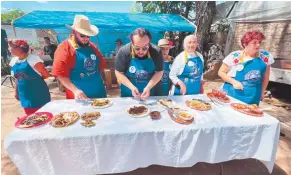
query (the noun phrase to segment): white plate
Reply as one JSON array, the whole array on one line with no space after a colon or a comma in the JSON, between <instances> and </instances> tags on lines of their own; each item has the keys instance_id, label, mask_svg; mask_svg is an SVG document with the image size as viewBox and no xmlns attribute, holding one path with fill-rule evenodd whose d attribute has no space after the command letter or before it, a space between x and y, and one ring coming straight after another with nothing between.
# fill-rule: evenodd
<instances>
[{"instance_id":1,"label":"white plate","mask_svg":"<svg viewBox=\"0 0 291 175\"><path fill-rule=\"evenodd\" d=\"M126 109L126 113L130 116L135 118L139 118L146 117L148 114L149 116L150 110L147 106L139 104L134 104L136 105L132 105ZM135 106L143 106L147 108L148 110L145 114L139 115L134 115L128 113L130 112L128 112L130 108L134 107Z\"/></svg>"},{"instance_id":2,"label":"white plate","mask_svg":"<svg viewBox=\"0 0 291 175\"><path fill-rule=\"evenodd\" d=\"M113 102L109 99L108 98L109 102L107 105L101 106L94 106L90 104L91 106L92 107L98 109L107 108L111 106L112 106ZM93 103L94 98L92 101ZM90 101L90 103L91 103L91 102Z\"/></svg>"},{"instance_id":3,"label":"white plate","mask_svg":"<svg viewBox=\"0 0 291 175\"><path fill-rule=\"evenodd\" d=\"M178 115L180 112L185 112L191 115L191 117L189 118L185 118L180 115L179 116L181 119L186 120L192 120L195 116L195 114L191 111L180 106L173 106L170 108L179 108L179 110L176 110Z\"/></svg>"},{"instance_id":4,"label":"white plate","mask_svg":"<svg viewBox=\"0 0 291 175\"><path fill-rule=\"evenodd\" d=\"M167 107L160 103L159 99L157 102L157 103L164 108L168 108ZM168 106L170 107L171 107L171 106L176 104L176 102L172 100L172 104Z\"/></svg>"}]
</instances>

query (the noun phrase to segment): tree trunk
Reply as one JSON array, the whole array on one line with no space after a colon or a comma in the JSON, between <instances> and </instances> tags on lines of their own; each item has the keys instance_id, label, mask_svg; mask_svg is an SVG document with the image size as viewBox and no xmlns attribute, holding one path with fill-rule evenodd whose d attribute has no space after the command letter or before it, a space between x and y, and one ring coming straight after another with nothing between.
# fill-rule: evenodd
<instances>
[{"instance_id":1,"label":"tree trunk","mask_svg":"<svg viewBox=\"0 0 291 175\"><path fill-rule=\"evenodd\" d=\"M204 53L205 47L206 47L208 42L210 39L210 29L214 15L215 15L216 6L216 2L214 1L197 1L195 2L196 6L196 17L197 33L198 41L200 45L200 49L203 56L207 56ZM205 62L206 64L206 59Z\"/></svg>"}]
</instances>

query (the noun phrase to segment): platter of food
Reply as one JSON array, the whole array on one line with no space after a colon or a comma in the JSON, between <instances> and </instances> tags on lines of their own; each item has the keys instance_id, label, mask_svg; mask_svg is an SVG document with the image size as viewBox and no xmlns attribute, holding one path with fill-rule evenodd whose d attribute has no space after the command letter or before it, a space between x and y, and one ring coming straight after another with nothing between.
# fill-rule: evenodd
<instances>
[{"instance_id":1,"label":"platter of food","mask_svg":"<svg viewBox=\"0 0 291 175\"><path fill-rule=\"evenodd\" d=\"M172 107L168 109L168 113L171 119L178 123L187 125L192 123L194 121L195 117L195 115L190 111L186 109L185 109L175 106L176 107Z\"/></svg>"},{"instance_id":2,"label":"platter of food","mask_svg":"<svg viewBox=\"0 0 291 175\"><path fill-rule=\"evenodd\" d=\"M221 102L225 103L229 103L230 102L230 98L225 94L227 93L214 89L211 91L213 92L207 93L208 98Z\"/></svg>"},{"instance_id":3,"label":"platter of food","mask_svg":"<svg viewBox=\"0 0 291 175\"><path fill-rule=\"evenodd\" d=\"M18 119L15 124L15 127L23 129L28 128L34 128L40 126L41 126L49 122L53 117L53 115L51 113L47 112L38 112L36 113L19 118Z\"/></svg>"},{"instance_id":4,"label":"platter of food","mask_svg":"<svg viewBox=\"0 0 291 175\"><path fill-rule=\"evenodd\" d=\"M187 106L193 109L201 111L207 111L211 109L211 107L210 103L207 102L203 100L199 99L193 99L191 100L187 100L186 103Z\"/></svg>"},{"instance_id":5,"label":"platter of food","mask_svg":"<svg viewBox=\"0 0 291 175\"><path fill-rule=\"evenodd\" d=\"M150 113L150 109L147 106L139 104L134 104L136 105L133 105L127 108L126 111L128 115L132 117L139 118L145 117Z\"/></svg>"},{"instance_id":6,"label":"platter of food","mask_svg":"<svg viewBox=\"0 0 291 175\"><path fill-rule=\"evenodd\" d=\"M97 120L101 116L100 112L87 112L81 115L81 120L82 118L83 122L81 122L81 125L85 127L92 127L96 125L94 121L93 123L93 120Z\"/></svg>"},{"instance_id":7,"label":"platter of food","mask_svg":"<svg viewBox=\"0 0 291 175\"><path fill-rule=\"evenodd\" d=\"M262 117L264 114L262 110L260 110L260 108L255 104L250 105L238 103L231 103L230 106L235 110L245 114L257 117Z\"/></svg>"},{"instance_id":8,"label":"platter of food","mask_svg":"<svg viewBox=\"0 0 291 175\"><path fill-rule=\"evenodd\" d=\"M66 127L73 124L74 123L79 119L79 114L76 112L63 112L65 113L60 113L54 116L51 121L51 125L56 128L61 128Z\"/></svg>"},{"instance_id":9,"label":"platter of food","mask_svg":"<svg viewBox=\"0 0 291 175\"><path fill-rule=\"evenodd\" d=\"M93 108L97 108L98 109L110 107L113 103L110 99L103 98L101 99L94 99L92 100L91 105Z\"/></svg>"}]
</instances>

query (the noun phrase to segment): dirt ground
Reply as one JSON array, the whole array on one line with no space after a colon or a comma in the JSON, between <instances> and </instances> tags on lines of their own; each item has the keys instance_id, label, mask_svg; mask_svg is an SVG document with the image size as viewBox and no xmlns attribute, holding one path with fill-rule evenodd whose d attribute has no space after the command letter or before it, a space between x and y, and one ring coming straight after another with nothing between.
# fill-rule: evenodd
<instances>
[{"instance_id":1,"label":"dirt ground","mask_svg":"<svg viewBox=\"0 0 291 175\"><path fill-rule=\"evenodd\" d=\"M181 175L188 174L194 175L202 174L225 175L245 175L250 174L261 175L265 175L269 174L267 170L263 164L259 161L251 159L245 160L236 160L215 164L199 163L192 167L186 168L176 168L154 165L150 166L146 168L141 168L134 171L121 174L128 175L137 175L160 174L158 175L167 174L175 175L177 174ZM6 136L14 129L14 124L18 117L23 116L24 112L18 101L14 97L14 89L2 85L1 90L1 106L2 104L1 113L1 132L1 158L2 164L1 171L3 175L18 175L20 174L15 166L4 150L3 145L3 141ZM272 175L291 175L291 169L290 165L291 159L291 141L284 137L280 137L276 158L275 165L273 170ZM61 99L65 99L64 93L60 92L59 91L56 83L52 82L52 78L47 81L52 95L52 100ZM221 84L221 82L206 82L205 89L206 92L215 87L219 87ZM114 97L119 95L119 89L108 91L109 97ZM4 84L9 85L8 81Z\"/></svg>"}]
</instances>

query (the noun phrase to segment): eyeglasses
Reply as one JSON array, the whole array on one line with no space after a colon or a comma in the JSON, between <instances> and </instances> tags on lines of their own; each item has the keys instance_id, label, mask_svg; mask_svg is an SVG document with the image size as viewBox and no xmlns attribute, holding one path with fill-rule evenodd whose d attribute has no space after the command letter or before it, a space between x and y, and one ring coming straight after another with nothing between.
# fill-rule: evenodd
<instances>
[{"instance_id":1,"label":"eyeglasses","mask_svg":"<svg viewBox=\"0 0 291 175\"><path fill-rule=\"evenodd\" d=\"M86 37L89 38L91 37L86 35L80 34L80 37L82 38Z\"/></svg>"},{"instance_id":2,"label":"eyeglasses","mask_svg":"<svg viewBox=\"0 0 291 175\"><path fill-rule=\"evenodd\" d=\"M133 46L134 50L137 51L142 50L143 51L147 51L149 49L149 45L148 45L144 47L139 47Z\"/></svg>"}]
</instances>

